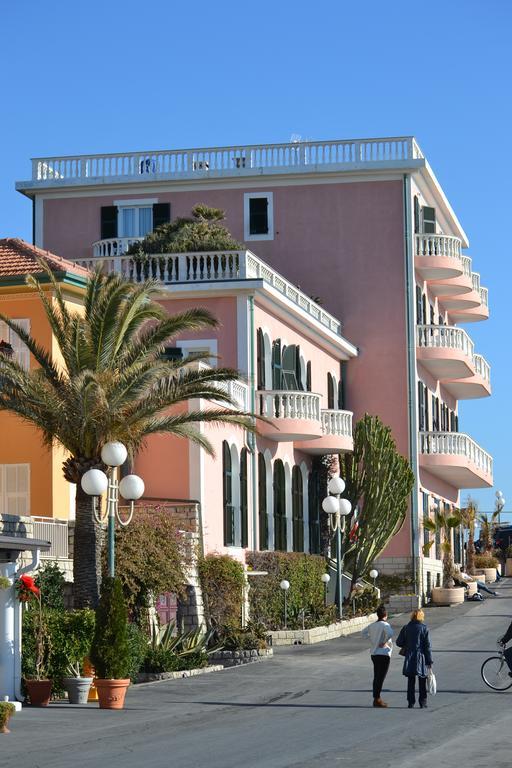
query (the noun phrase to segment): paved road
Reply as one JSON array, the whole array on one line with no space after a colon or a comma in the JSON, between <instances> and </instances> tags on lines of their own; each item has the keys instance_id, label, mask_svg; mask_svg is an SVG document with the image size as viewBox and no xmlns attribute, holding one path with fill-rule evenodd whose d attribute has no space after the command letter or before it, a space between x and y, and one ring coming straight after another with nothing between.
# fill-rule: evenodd
<instances>
[{"instance_id":1,"label":"paved road","mask_svg":"<svg viewBox=\"0 0 512 768\"><path fill-rule=\"evenodd\" d=\"M495 641L509 623L512 612L512 580L499 588L500 597L451 609L430 609L426 619L432 631L435 665L440 691L425 710L407 710L399 656L393 659L384 696L391 706L386 711L371 708L369 653L358 636L313 646L281 649L273 660L199 677L130 689L125 712L104 712L91 705L83 708L52 704L47 710L27 708L12 721L12 735L0 737L0 768L91 768L107 761L111 768L321 768L328 766L415 768L460 768L469 762L470 768L508 768L511 763L510 714L512 691L501 694L486 689L480 678L481 661L495 650ZM392 623L398 628L407 619L404 615Z\"/></svg>"}]
</instances>

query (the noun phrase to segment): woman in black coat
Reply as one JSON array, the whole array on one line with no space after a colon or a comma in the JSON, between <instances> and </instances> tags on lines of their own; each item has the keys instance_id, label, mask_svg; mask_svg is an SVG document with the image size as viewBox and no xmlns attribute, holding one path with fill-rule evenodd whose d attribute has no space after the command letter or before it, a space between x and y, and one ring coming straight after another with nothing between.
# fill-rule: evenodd
<instances>
[{"instance_id":1,"label":"woman in black coat","mask_svg":"<svg viewBox=\"0 0 512 768\"><path fill-rule=\"evenodd\" d=\"M424 611L420 609L412 612L410 622L402 628L396 641L397 646L405 649L405 655L402 674L408 678L407 700L409 708L413 708L415 703L415 681L418 676L419 688L419 703L421 708L427 708L427 692L426 688L428 669L433 664L430 640L428 628L424 623Z\"/></svg>"}]
</instances>

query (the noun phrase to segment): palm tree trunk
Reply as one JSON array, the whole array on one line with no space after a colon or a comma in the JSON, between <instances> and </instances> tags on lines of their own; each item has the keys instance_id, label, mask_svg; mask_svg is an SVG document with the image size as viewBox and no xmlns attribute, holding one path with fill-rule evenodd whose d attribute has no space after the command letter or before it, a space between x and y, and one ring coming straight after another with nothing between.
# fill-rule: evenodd
<instances>
[{"instance_id":1,"label":"palm tree trunk","mask_svg":"<svg viewBox=\"0 0 512 768\"><path fill-rule=\"evenodd\" d=\"M474 575L475 569L475 563L474 559L475 557L474 534L474 523L469 526L469 531L467 547L467 571L469 575Z\"/></svg>"},{"instance_id":2,"label":"palm tree trunk","mask_svg":"<svg viewBox=\"0 0 512 768\"><path fill-rule=\"evenodd\" d=\"M78 482L76 493L76 514L74 540L73 573L74 581L74 608L96 607L99 600L101 581L101 567L102 531L101 526L96 523L94 516L94 507L95 499L84 492Z\"/></svg>"}]
</instances>

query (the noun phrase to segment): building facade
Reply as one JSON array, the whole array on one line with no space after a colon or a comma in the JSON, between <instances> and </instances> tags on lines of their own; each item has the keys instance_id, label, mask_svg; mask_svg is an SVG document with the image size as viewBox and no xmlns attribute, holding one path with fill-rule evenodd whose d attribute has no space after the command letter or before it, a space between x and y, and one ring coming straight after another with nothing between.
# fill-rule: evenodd
<instances>
[{"instance_id":1,"label":"building facade","mask_svg":"<svg viewBox=\"0 0 512 768\"><path fill-rule=\"evenodd\" d=\"M458 400L490 395L490 367L461 326L488 317L488 296L468 254L469 240L414 137L367 140L317 142L34 159L31 179L18 183L16 187L33 201L34 241L86 266L101 258L109 269L133 271L134 267L123 255L133 240L140 239L158 224L187 214L198 201L225 210L229 231L274 270L321 304L321 311L342 319L344 335L357 344L359 353L343 370L343 404L358 417L365 412L377 414L391 427L400 452L409 457L417 481L407 522L384 553L379 567L392 571L412 572L417 590L427 592L440 576L440 547L434 547L429 558L422 557L422 545L428 538L421 521L438 507L458 506L461 489L492 485L492 457L462 430L458 417ZM200 260L189 268L181 260L168 262L161 282L174 285L195 282L190 276L209 273ZM276 340L275 331L268 325L268 342Z\"/></svg>"}]
</instances>

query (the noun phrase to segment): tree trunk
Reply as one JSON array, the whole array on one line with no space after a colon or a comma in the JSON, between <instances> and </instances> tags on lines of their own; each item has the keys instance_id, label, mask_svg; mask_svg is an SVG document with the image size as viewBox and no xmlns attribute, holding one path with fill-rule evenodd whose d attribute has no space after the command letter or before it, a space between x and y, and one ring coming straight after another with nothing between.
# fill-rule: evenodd
<instances>
[{"instance_id":1,"label":"tree trunk","mask_svg":"<svg viewBox=\"0 0 512 768\"><path fill-rule=\"evenodd\" d=\"M468 575L474 575L475 569L475 563L474 559L475 555L474 536L474 523L470 525L468 539L466 555L467 559L467 564L466 564Z\"/></svg>"},{"instance_id":2,"label":"tree trunk","mask_svg":"<svg viewBox=\"0 0 512 768\"><path fill-rule=\"evenodd\" d=\"M95 499L84 492L78 482L76 493L76 514L74 540L73 567L74 587L74 608L96 607L99 601L101 581L101 566L102 534L101 526L96 523L94 516L94 509Z\"/></svg>"}]
</instances>

